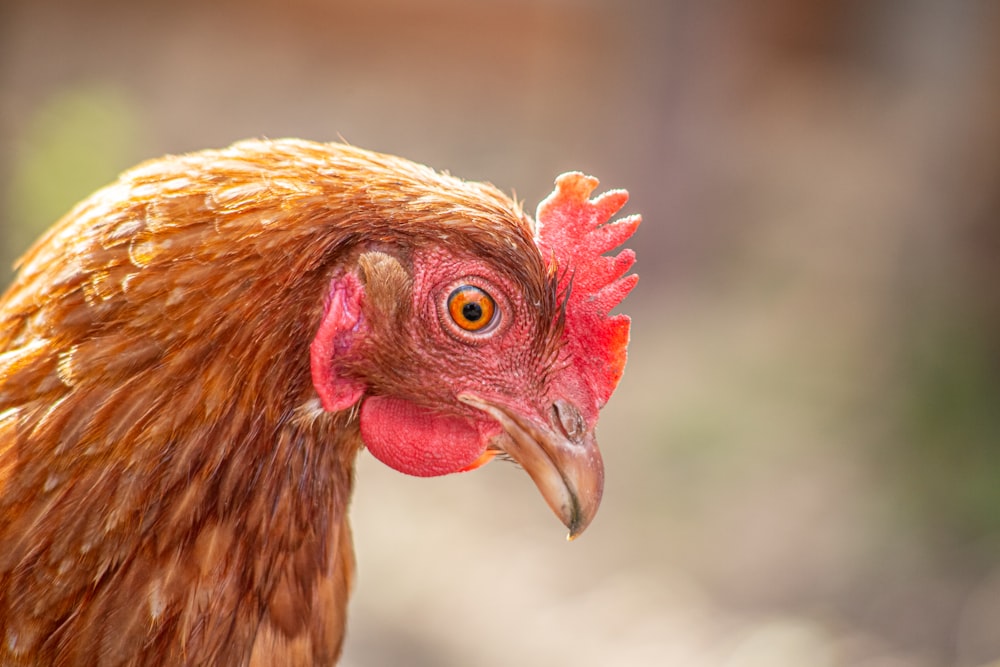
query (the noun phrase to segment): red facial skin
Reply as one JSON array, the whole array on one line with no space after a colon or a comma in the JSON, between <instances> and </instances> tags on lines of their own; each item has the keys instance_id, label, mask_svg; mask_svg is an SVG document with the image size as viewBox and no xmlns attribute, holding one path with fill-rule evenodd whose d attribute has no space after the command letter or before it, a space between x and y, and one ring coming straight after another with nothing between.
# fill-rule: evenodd
<instances>
[{"instance_id":1,"label":"red facial skin","mask_svg":"<svg viewBox=\"0 0 1000 667\"><path fill-rule=\"evenodd\" d=\"M390 327L407 331L412 346L393 356L393 374L411 378L404 386L383 386L377 368L367 377L372 394L361 403L360 424L362 438L373 455L392 468L411 475L433 476L471 469L492 459L486 448L504 430L493 418L456 400L467 392L508 407L543 424L549 422L548 373L537 353L537 339L550 333L539 329L518 287L488 264L474 258L457 258L443 249L420 250L413 254L411 304L405 321L386 322L382 314L365 307L361 282L352 272L333 282L326 314L313 345L313 376L325 409L333 411L350 407L367 384L335 374L329 360L333 351L364 356L384 342ZM494 298L496 309L491 323L478 332L466 331L452 320L446 299L456 287L468 284L481 288Z\"/></svg>"}]
</instances>

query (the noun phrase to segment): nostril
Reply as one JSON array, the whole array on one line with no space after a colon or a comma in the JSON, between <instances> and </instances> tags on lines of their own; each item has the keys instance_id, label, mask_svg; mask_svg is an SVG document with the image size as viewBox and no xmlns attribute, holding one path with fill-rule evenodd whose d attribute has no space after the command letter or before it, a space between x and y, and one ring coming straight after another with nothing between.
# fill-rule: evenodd
<instances>
[{"instance_id":1,"label":"nostril","mask_svg":"<svg viewBox=\"0 0 1000 667\"><path fill-rule=\"evenodd\" d=\"M553 421L559 425L567 438L574 442L580 442L583 438L585 434L585 428L583 419L578 410L570 403L561 399L557 399L553 404Z\"/></svg>"}]
</instances>

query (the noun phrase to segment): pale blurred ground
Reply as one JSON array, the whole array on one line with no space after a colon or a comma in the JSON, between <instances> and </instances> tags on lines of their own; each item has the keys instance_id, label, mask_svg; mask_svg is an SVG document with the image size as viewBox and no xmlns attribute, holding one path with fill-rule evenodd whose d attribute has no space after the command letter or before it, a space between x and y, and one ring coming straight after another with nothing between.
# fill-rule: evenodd
<instances>
[{"instance_id":1,"label":"pale blurred ground","mask_svg":"<svg viewBox=\"0 0 1000 667\"><path fill-rule=\"evenodd\" d=\"M646 217L635 242L642 281L624 309L635 317L630 366L600 425L609 478L603 508L589 532L571 545L525 475L508 464L435 481L406 478L362 456L353 511L360 570L344 664L351 666L662 665L689 667L982 667L1000 656L1000 3L858 0L727 2L442 0L173 2L3 0L0 17L0 258L6 265L75 201L140 159L263 135L335 139L410 157L465 177L491 180L534 206L562 170L581 169L633 194L628 210Z\"/></svg>"}]
</instances>

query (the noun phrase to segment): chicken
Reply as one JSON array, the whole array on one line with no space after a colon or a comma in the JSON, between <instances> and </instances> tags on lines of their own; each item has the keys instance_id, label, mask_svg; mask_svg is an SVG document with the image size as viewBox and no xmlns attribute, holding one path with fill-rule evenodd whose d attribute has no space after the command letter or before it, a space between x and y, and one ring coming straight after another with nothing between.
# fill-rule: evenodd
<instances>
[{"instance_id":1,"label":"chicken","mask_svg":"<svg viewBox=\"0 0 1000 667\"><path fill-rule=\"evenodd\" d=\"M354 565L347 511L356 456L362 448L403 474L432 476L474 469L499 454L519 462L574 538L592 521L603 492L603 465L594 435L599 409L607 402L624 369L630 320L609 313L635 284L632 251L604 257L635 231L638 216L607 222L628 198L623 190L589 199L598 181L578 173L563 174L533 220L491 185L466 182L409 161L344 145L285 140L241 142L223 150L168 157L139 165L74 208L21 259L19 275L0 302L0 665L324 665L338 661Z\"/></svg>"}]
</instances>

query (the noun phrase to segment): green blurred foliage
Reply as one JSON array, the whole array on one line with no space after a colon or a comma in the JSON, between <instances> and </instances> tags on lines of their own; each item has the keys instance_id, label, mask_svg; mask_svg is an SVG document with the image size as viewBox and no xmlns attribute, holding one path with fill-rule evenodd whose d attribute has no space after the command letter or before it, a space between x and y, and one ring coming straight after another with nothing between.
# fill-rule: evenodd
<instances>
[{"instance_id":1,"label":"green blurred foliage","mask_svg":"<svg viewBox=\"0 0 1000 667\"><path fill-rule=\"evenodd\" d=\"M979 542L995 555L1000 547L1000 376L994 327L978 322L973 314L942 308L934 319L912 328L908 345L904 347L904 366L901 388L901 406L898 423L901 433L891 451L896 455L913 515L930 530L950 540Z\"/></svg>"},{"instance_id":2,"label":"green blurred foliage","mask_svg":"<svg viewBox=\"0 0 1000 667\"><path fill-rule=\"evenodd\" d=\"M5 214L11 224L6 225L2 260L8 266L45 230L79 201L110 181L139 158L140 131L139 110L123 91L116 87L95 83L59 90L37 109L15 147L7 201L9 209Z\"/></svg>"}]
</instances>

